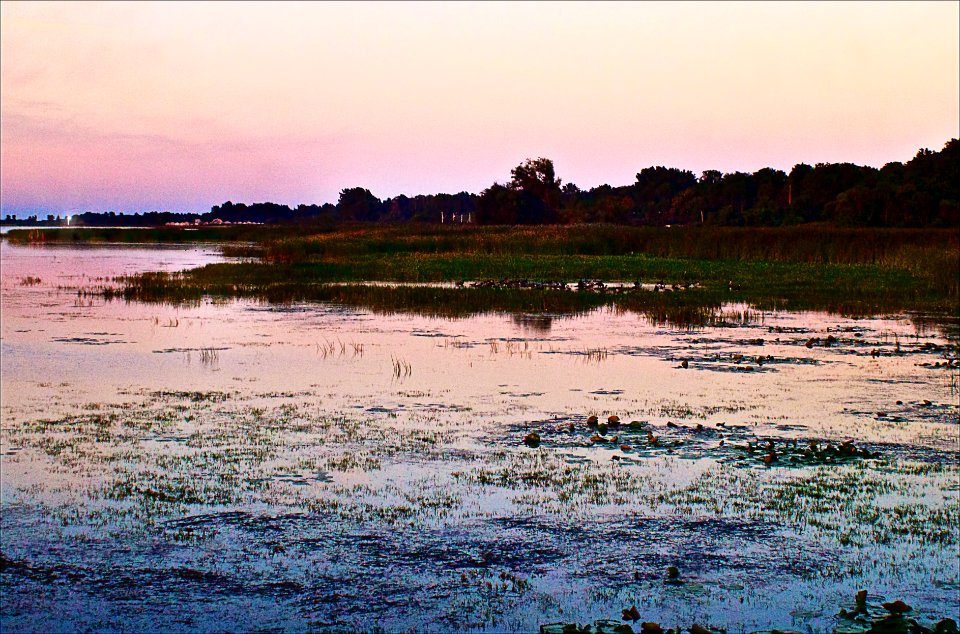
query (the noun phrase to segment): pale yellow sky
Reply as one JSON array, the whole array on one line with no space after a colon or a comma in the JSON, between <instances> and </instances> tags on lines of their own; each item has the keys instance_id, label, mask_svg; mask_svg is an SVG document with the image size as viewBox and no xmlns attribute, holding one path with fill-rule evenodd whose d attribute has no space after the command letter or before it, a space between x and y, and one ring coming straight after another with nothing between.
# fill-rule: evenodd
<instances>
[{"instance_id":1,"label":"pale yellow sky","mask_svg":"<svg viewBox=\"0 0 960 634\"><path fill-rule=\"evenodd\" d=\"M789 170L794 164L844 161L874 165L907 160L921 147L939 148L960 129L960 2L591 3L224 3L59 3L3 2L0 8L0 95L3 210L38 208L55 211L90 208L203 210L226 199L291 203L334 201L340 188L363 184L379 196L482 190L527 157L552 157L560 177L583 186L628 184L644 166L664 165L694 170L753 171L768 166Z\"/></svg>"}]
</instances>

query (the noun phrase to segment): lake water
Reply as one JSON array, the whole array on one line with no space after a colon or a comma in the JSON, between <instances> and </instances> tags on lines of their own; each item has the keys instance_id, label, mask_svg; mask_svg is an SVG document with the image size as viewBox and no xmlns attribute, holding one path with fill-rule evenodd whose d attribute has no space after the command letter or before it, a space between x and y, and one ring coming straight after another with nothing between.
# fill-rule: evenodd
<instances>
[{"instance_id":1,"label":"lake water","mask_svg":"<svg viewBox=\"0 0 960 634\"><path fill-rule=\"evenodd\" d=\"M2 241L1 414L2 631L155 630L537 631L543 624L622 622L621 611L635 606L643 620L687 628L696 623L735 630L851 631L886 612L879 603L903 599L921 623L960 616L960 496L957 340L929 321L905 315L856 320L820 313L758 313L741 306L724 307L724 326L691 329L652 323L637 314L603 310L584 315L491 315L451 320L319 304L276 305L208 299L192 307L109 302L87 292L117 275L152 270L178 270L221 260L215 248L17 247ZM838 617L861 588L869 591L867 610L857 620ZM588 425L587 416L620 416L620 426L603 429ZM540 435L539 447L523 444L531 431Z\"/></svg>"}]
</instances>

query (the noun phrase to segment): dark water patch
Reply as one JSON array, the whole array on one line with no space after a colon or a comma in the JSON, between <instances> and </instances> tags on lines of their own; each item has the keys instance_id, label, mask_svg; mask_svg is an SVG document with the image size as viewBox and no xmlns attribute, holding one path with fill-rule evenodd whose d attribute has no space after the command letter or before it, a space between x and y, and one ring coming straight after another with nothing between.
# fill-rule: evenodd
<instances>
[{"instance_id":1,"label":"dark water patch","mask_svg":"<svg viewBox=\"0 0 960 634\"><path fill-rule=\"evenodd\" d=\"M814 331L812 328L803 326L767 326L767 332L771 334L806 334Z\"/></svg>"},{"instance_id":2,"label":"dark water patch","mask_svg":"<svg viewBox=\"0 0 960 634\"><path fill-rule=\"evenodd\" d=\"M231 396L231 394L219 391L208 391L204 392L198 391L169 391L163 390L150 392L151 396L158 399L173 399L184 400L194 402L208 402L217 403L227 401Z\"/></svg>"},{"instance_id":3,"label":"dark water patch","mask_svg":"<svg viewBox=\"0 0 960 634\"><path fill-rule=\"evenodd\" d=\"M949 466L956 465L960 454L957 450L953 450L930 447L921 447L916 445L899 443L874 443L864 447L870 447L884 459L895 460L931 465Z\"/></svg>"},{"instance_id":4,"label":"dark water patch","mask_svg":"<svg viewBox=\"0 0 960 634\"><path fill-rule=\"evenodd\" d=\"M801 425L789 424L778 424L773 427L778 431L797 432L803 432L808 430L806 426Z\"/></svg>"},{"instance_id":5,"label":"dark water patch","mask_svg":"<svg viewBox=\"0 0 960 634\"><path fill-rule=\"evenodd\" d=\"M880 422L902 425L905 431L914 423L922 423L955 426L960 424L960 405L945 403L935 403L929 400L905 402L901 400L882 410L871 410L848 408L844 408L844 412L865 418L871 418ZM895 385L900 385L900 382L891 382Z\"/></svg>"},{"instance_id":6,"label":"dark water patch","mask_svg":"<svg viewBox=\"0 0 960 634\"><path fill-rule=\"evenodd\" d=\"M454 403L432 402L427 402L415 401L405 406L398 406L397 411L405 411L406 408L431 412L468 412L472 410L472 407Z\"/></svg>"},{"instance_id":7,"label":"dark water patch","mask_svg":"<svg viewBox=\"0 0 960 634\"><path fill-rule=\"evenodd\" d=\"M340 304L318 303L297 303L293 302L269 303L265 302L259 304L255 303L247 305L244 309L248 312L287 315L299 315L303 314L310 315L316 314L325 315L334 315L345 321L364 321L367 316L364 312L350 306Z\"/></svg>"},{"instance_id":8,"label":"dark water patch","mask_svg":"<svg viewBox=\"0 0 960 634\"><path fill-rule=\"evenodd\" d=\"M231 525L236 526L244 524L246 522L251 521L254 516L250 512L242 511L225 511L223 512L194 515L168 520L162 523L163 526L171 529L200 528L215 526L220 525L227 526Z\"/></svg>"},{"instance_id":9,"label":"dark water patch","mask_svg":"<svg viewBox=\"0 0 960 634\"><path fill-rule=\"evenodd\" d=\"M90 337L53 337L52 341L60 343L64 343L93 346L104 346L114 344L125 344L130 342L123 340L108 340Z\"/></svg>"},{"instance_id":10,"label":"dark water patch","mask_svg":"<svg viewBox=\"0 0 960 634\"><path fill-rule=\"evenodd\" d=\"M703 370L722 372L767 372L774 371L780 366L790 366L807 365L815 366L823 364L823 360L806 357L792 357L757 354L746 354L742 352L712 352L705 348L692 349L684 345L664 345L654 346L618 346L596 351L541 351L541 354L554 354L584 356L600 362L612 355L620 355L630 357L656 358L673 363L677 368Z\"/></svg>"},{"instance_id":11,"label":"dark water patch","mask_svg":"<svg viewBox=\"0 0 960 634\"><path fill-rule=\"evenodd\" d=\"M405 410L402 406L393 407L379 406L373 406L365 409L366 412L373 413L394 414Z\"/></svg>"},{"instance_id":12,"label":"dark water patch","mask_svg":"<svg viewBox=\"0 0 960 634\"><path fill-rule=\"evenodd\" d=\"M626 518L583 523L543 517L500 517L445 529L408 531L342 527L336 536L309 538L287 546L322 560L326 551L338 552L338 564L326 563L301 598L300 605L313 617L329 622L359 624L358 617L374 622L408 623L427 614L456 624L458 615L450 613L450 599L477 591L487 592L485 599L488 609L505 611L513 600L526 594L540 576L557 575L580 587L608 588L645 587L651 581L662 581L667 566L680 564L686 582L714 582L718 577L761 582L770 577L811 575L830 553L785 548L791 539L774 527L735 521L670 518ZM510 580L499 597L484 582Z\"/></svg>"},{"instance_id":13,"label":"dark water patch","mask_svg":"<svg viewBox=\"0 0 960 634\"><path fill-rule=\"evenodd\" d=\"M500 534L520 536L518 548L523 549L525 544L551 545L571 559L566 568L572 576L586 580L593 586L622 586L637 582L666 580L667 567L677 565L686 581L709 581L724 577L737 579L739 583L763 582L771 576L785 575L798 578L815 572L819 562L832 554L809 549L800 552L795 548L783 550L785 545L798 539L796 535L775 524L737 519L671 516L628 515L621 518L596 518L584 523L550 517L518 517L500 518L493 521ZM514 564L531 565L537 561L518 557Z\"/></svg>"},{"instance_id":14,"label":"dark water patch","mask_svg":"<svg viewBox=\"0 0 960 634\"><path fill-rule=\"evenodd\" d=\"M190 353L217 352L230 350L230 347L224 347L200 347L184 348L180 347L172 348L159 349L151 351L155 354L184 353Z\"/></svg>"},{"instance_id":15,"label":"dark water patch","mask_svg":"<svg viewBox=\"0 0 960 634\"><path fill-rule=\"evenodd\" d=\"M318 481L333 481L328 475L325 479L321 473L318 477L313 475L307 477L300 474L276 473L269 478L257 479L251 479L251 483L271 482L269 481L278 482L299 486L309 486Z\"/></svg>"},{"instance_id":16,"label":"dark water patch","mask_svg":"<svg viewBox=\"0 0 960 634\"><path fill-rule=\"evenodd\" d=\"M21 579L38 582L43 586L53 585L68 586L83 594L126 603L136 602L148 605L159 599L179 597L183 600L199 599L203 602L213 601L219 597L240 596L257 596L278 598L302 593L304 588L301 583L291 580L273 580L253 578L240 574L199 569L188 566L158 567L140 567L119 564L115 560L103 566L65 563L42 563L12 560L0 554L0 572L6 579L6 587L15 591Z\"/></svg>"},{"instance_id":17,"label":"dark water patch","mask_svg":"<svg viewBox=\"0 0 960 634\"><path fill-rule=\"evenodd\" d=\"M314 392L306 390L302 390L298 391L274 391L257 393L250 396L254 399L294 399L307 398L317 396Z\"/></svg>"},{"instance_id":18,"label":"dark water patch","mask_svg":"<svg viewBox=\"0 0 960 634\"><path fill-rule=\"evenodd\" d=\"M960 405L956 404L940 403L926 402L916 403L909 406L903 411L903 415L909 418L911 421L949 425L955 426L960 425Z\"/></svg>"},{"instance_id":19,"label":"dark water patch","mask_svg":"<svg viewBox=\"0 0 960 634\"><path fill-rule=\"evenodd\" d=\"M24 578L45 583L52 583L64 581L84 581L89 575L83 568L61 564L40 564L21 559L11 559L0 552L0 575L9 575L8 583L14 583L17 578Z\"/></svg>"},{"instance_id":20,"label":"dark water patch","mask_svg":"<svg viewBox=\"0 0 960 634\"><path fill-rule=\"evenodd\" d=\"M83 592L113 601L168 601L203 597L230 600L260 596L293 599L300 617L347 627L365 627L372 623L409 627L426 619L460 629L473 619L491 629L491 621L461 612L455 600L469 594L494 612L505 614L522 608L523 597L536 590L538 578L558 575L573 584L601 588L641 587L651 581L660 582L668 565L679 565L688 583L729 576L743 580L749 575L778 574L800 575L812 568L809 550L804 550L807 562L769 553L784 546L777 528L736 521L635 517L595 520L588 523L553 517L498 517L445 528L385 528L370 524L343 523L322 515L296 514L269 516L230 511L184 518L166 523L166 529L218 528L223 539L250 545L247 556L253 563L266 557L285 558L291 566L265 576L229 570L232 565L200 566L190 561L201 553L175 547L164 556L181 562L168 566L70 567L55 569L72 571ZM734 563L734 546L739 545L747 557Z\"/></svg>"},{"instance_id":21,"label":"dark water patch","mask_svg":"<svg viewBox=\"0 0 960 634\"><path fill-rule=\"evenodd\" d=\"M499 394L513 398L526 398L542 396L546 393L542 392L522 392L504 391L500 391Z\"/></svg>"},{"instance_id":22,"label":"dark water patch","mask_svg":"<svg viewBox=\"0 0 960 634\"><path fill-rule=\"evenodd\" d=\"M894 397L902 397L897 400L911 399L911 397L916 398L917 394L913 391L918 388L929 389L931 383L920 380L905 379L899 377L890 379L878 378L868 378L863 380L866 384L891 386Z\"/></svg>"},{"instance_id":23,"label":"dark water patch","mask_svg":"<svg viewBox=\"0 0 960 634\"><path fill-rule=\"evenodd\" d=\"M689 369L696 370L727 373L747 373L760 374L774 372L775 368L769 365L758 365L724 364L713 362L707 362L705 363L689 363Z\"/></svg>"}]
</instances>

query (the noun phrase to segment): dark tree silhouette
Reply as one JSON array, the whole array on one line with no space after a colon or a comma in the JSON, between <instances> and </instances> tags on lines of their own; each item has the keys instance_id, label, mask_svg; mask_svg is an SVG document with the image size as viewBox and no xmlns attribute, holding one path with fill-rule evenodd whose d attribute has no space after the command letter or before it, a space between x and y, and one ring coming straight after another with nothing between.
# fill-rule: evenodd
<instances>
[{"instance_id":1,"label":"dark tree silhouette","mask_svg":"<svg viewBox=\"0 0 960 634\"><path fill-rule=\"evenodd\" d=\"M155 226L173 222L210 221L276 223L312 223L326 226L338 222L438 222L449 220L490 224L525 224L595 222L662 225L669 224L776 225L824 221L837 224L897 227L960 226L960 141L951 138L939 152L922 147L908 163L891 162L879 169L847 163L796 164L789 173L766 167L754 173L704 171L698 180L690 171L659 166L645 168L638 172L634 184L619 186L601 185L584 190L572 184L562 185L549 158L528 159L513 169L508 184L495 183L480 193L400 195L382 202L367 189L357 187L342 189L337 204L301 204L295 208L267 201L249 204L227 201L203 213L176 213L157 211L131 215L113 212L85 212L72 214L71 225L106 226ZM43 221L36 215L20 220L8 215L3 223L30 226L54 226L66 223L65 218L49 215Z\"/></svg>"},{"instance_id":2,"label":"dark tree silhouette","mask_svg":"<svg viewBox=\"0 0 960 634\"><path fill-rule=\"evenodd\" d=\"M553 162L547 158L526 159L522 164L511 170L510 188L520 193L519 204L516 221L521 224L533 224L556 223L559 219L558 210L561 192L561 181L556 178Z\"/></svg>"},{"instance_id":3,"label":"dark tree silhouette","mask_svg":"<svg viewBox=\"0 0 960 634\"><path fill-rule=\"evenodd\" d=\"M377 220L381 213L381 201L377 198L367 189L360 187L341 189L337 206L340 217L345 220L356 221L370 221Z\"/></svg>"}]
</instances>

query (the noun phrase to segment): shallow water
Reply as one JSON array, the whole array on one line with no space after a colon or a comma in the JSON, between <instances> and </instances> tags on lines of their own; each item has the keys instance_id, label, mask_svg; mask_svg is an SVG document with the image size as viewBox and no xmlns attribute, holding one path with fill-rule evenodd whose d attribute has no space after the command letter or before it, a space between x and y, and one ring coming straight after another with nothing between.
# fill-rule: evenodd
<instances>
[{"instance_id":1,"label":"shallow water","mask_svg":"<svg viewBox=\"0 0 960 634\"><path fill-rule=\"evenodd\" d=\"M491 315L454 320L375 313L331 305L270 306L253 302L211 302L185 307L110 302L76 292L124 273L187 268L220 259L213 249L11 247L3 242L2 255L2 562L4 631L290 629L536 631L540 624L616 620L634 604L645 621L688 627L695 622L746 632L773 628L824 631L845 625L836 615L865 587L872 611L883 601L905 600L921 623L958 615L960 493L957 342L909 315L855 320L819 313L755 313L742 306L725 306L726 326L694 329L657 326L635 314L601 310L583 316ZM620 416L620 429L597 430L586 425L589 414ZM848 440L877 458L823 451ZM665 583L667 566L678 566L683 583ZM529 431L542 438L536 449L522 443ZM777 460L765 465L771 440Z\"/></svg>"}]
</instances>

